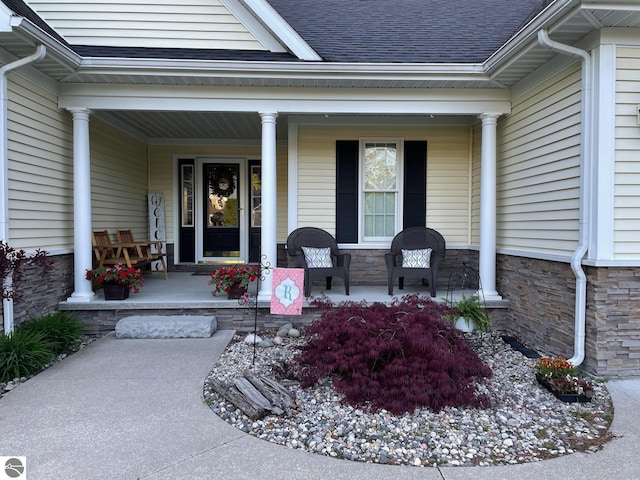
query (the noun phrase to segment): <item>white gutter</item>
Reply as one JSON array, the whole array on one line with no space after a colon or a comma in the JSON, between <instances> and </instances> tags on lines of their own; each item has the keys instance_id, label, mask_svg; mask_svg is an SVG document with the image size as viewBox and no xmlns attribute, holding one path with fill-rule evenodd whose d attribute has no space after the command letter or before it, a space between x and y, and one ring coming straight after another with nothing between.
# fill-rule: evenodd
<instances>
[{"instance_id":1,"label":"white gutter","mask_svg":"<svg viewBox=\"0 0 640 480\"><path fill-rule=\"evenodd\" d=\"M40 43L32 55L21 59L0 67L0 146L0 240L6 243L9 243L9 215L8 182L8 131L7 113L8 103L8 84L7 77L9 72L21 67L38 61L44 58L46 54L46 47ZM4 330L6 334L13 332L13 302L9 299L3 299L3 308ZM11 288L12 284L12 276L8 275L4 280L5 287Z\"/></svg>"},{"instance_id":2,"label":"white gutter","mask_svg":"<svg viewBox=\"0 0 640 480\"><path fill-rule=\"evenodd\" d=\"M581 100L582 104L581 121L580 201L579 218L579 243L571 258L571 266L576 278L576 293L574 339L574 356L569 360L575 367L582 363L585 355L586 291L586 276L582 267L582 259L587 253L589 242L589 230L590 208L587 194L591 181L592 158L590 145L591 141L592 109L592 89L591 56L587 51L556 42L550 39L546 28L538 31L538 40L541 45L563 54L578 57L582 63L582 91Z\"/></svg>"}]
</instances>

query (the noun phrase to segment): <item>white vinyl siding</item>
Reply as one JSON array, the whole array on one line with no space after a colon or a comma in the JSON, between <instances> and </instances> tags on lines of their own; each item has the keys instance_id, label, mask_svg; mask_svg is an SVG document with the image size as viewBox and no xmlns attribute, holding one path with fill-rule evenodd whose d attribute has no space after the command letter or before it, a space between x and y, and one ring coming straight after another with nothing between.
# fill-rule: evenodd
<instances>
[{"instance_id":1,"label":"white vinyl siding","mask_svg":"<svg viewBox=\"0 0 640 480\"><path fill-rule=\"evenodd\" d=\"M615 164L614 230L614 259L640 259L640 170L640 128L638 124L637 107L640 103L640 48L617 47L616 84Z\"/></svg>"},{"instance_id":2,"label":"white vinyl siding","mask_svg":"<svg viewBox=\"0 0 640 480\"><path fill-rule=\"evenodd\" d=\"M92 196L92 229L97 230L108 229L115 240L115 229L131 229L135 238L148 238L148 207L147 194L148 190L147 149L145 144L102 122L92 119L90 125L91 170Z\"/></svg>"},{"instance_id":3,"label":"white vinyl siding","mask_svg":"<svg viewBox=\"0 0 640 480\"><path fill-rule=\"evenodd\" d=\"M333 235L336 235L336 140L350 140L397 137L405 140L427 140L427 216L426 225L441 232L451 246L468 244L469 205L469 127L426 127L338 126L301 125L298 129L298 201L297 226L314 226L324 229Z\"/></svg>"},{"instance_id":4,"label":"white vinyl siding","mask_svg":"<svg viewBox=\"0 0 640 480\"><path fill-rule=\"evenodd\" d=\"M471 215L470 230L471 244L479 248L480 242L480 203L481 181L481 163L482 125L479 123L473 127L472 150L472 170L471 193Z\"/></svg>"},{"instance_id":5,"label":"white vinyl siding","mask_svg":"<svg viewBox=\"0 0 640 480\"><path fill-rule=\"evenodd\" d=\"M26 2L51 26L72 45L88 45L97 46L220 49L266 50L247 30L238 19L234 16L217 0L175 0L160 2L153 0L137 0L133 2L125 0L114 0L98 2L90 2L83 0L30 0Z\"/></svg>"},{"instance_id":6,"label":"white vinyl siding","mask_svg":"<svg viewBox=\"0 0 640 480\"><path fill-rule=\"evenodd\" d=\"M173 145L151 145L150 150L150 192L163 192L165 197L165 205L167 236L167 241L172 244L175 240L174 193L178 180L174 178L174 155L180 158L211 157L244 157L248 159L260 159L260 146L244 146L196 145L192 146L184 145L177 146ZM286 149L279 147L276 154L277 167L277 238L279 242L284 242L287 237L287 204L288 182ZM194 202L202 202L197 197Z\"/></svg>"},{"instance_id":7,"label":"white vinyl siding","mask_svg":"<svg viewBox=\"0 0 640 480\"><path fill-rule=\"evenodd\" d=\"M8 152L9 210L9 243L12 247L32 251L38 248L49 251L72 248L73 244L73 222L72 135L71 115L57 108L57 96L14 74L10 74L8 85Z\"/></svg>"},{"instance_id":8,"label":"white vinyl siding","mask_svg":"<svg viewBox=\"0 0 640 480\"><path fill-rule=\"evenodd\" d=\"M497 178L497 245L499 249L533 252L563 256L570 255L577 245L579 221L580 108L580 67L576 65L562 71L525 94L513 100L512 113L507 117L499 120L497 150L498 161Z\"/></svg>"}]
</instances>

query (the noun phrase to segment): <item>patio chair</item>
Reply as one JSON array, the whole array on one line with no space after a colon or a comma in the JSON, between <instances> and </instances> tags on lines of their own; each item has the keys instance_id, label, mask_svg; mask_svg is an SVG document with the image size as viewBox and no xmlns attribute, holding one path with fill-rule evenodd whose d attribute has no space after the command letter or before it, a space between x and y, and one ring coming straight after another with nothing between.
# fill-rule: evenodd
<instances>
[{"instance_id":1,"label":"patio chair","mask_svg":"<svg viewBox=\"0 0 640 480\"><path fill-rule=\"evenodd\" d=\"M395 236L391 244L390 252L385 254L385 260L388 272L388 294L393 296L394 280L398 279L399 289L403 290L405 277L420 278L429 284L431 298L436 296L438 269L445 256L446 246L443 236L435 230L424 227L412 227L404 230Z\"/></svg>"},{"instance_id":2,"label":"patio chair","mask_svg":"<svg viewBox=\"0 0 640 480\"><path fill-rule=\"evenodd\" d=\"M130 251L132 250L136 253L146 252L146 254L150 259L150 263L152 266L148 271L152 273L160 272L164 274L165 280L168 280L168 273L165 259L166 253L163 248L163 241L154 241L150 240L140 241L136 241L130 229L123 230L119 229L116 234L119 244ZM155 269L153 267L154 262L155 264Z\"/></svg>"},{"instance_id":3,"label":"patio chair","mask_svg":"<svg viewBox=\"0 0 640 480\"><path fill-rule=\"evenodd\" d=\"M334 276L342 278L345 288L345 293L349 296L349 270L351 258L350 253L340 253L335 238L325 231L315 227L304 227L294 230L287 238L287 250L289 255L297 258L300 266L304 269L304 297L310 297L311 287L314 280L320 278L326 278L326 289L331 291L332 277Z\"/></svg>"},{"instance_id":4,"label":"patio chair","mask_svg":"<svg viewBox=\"0 0 640 480\"><path fill-rule=\"evenodd\" d=\"M130 249L124 247L137 247L134 245L126 245L118 243L112 243L110 236L107 230L97 231L92 232L93 246L97 267L101 267L105 265L110 265L123 264L128 266L139 267L148 264L152 261L149 252L141 247Z\"/></svg>"}]
</instances>

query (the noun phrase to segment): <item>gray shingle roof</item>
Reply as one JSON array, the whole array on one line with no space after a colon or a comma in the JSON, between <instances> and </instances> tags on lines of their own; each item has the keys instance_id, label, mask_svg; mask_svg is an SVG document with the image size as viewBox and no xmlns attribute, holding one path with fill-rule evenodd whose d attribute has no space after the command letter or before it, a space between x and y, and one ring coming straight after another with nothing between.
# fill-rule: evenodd
<instances>
[{"instance_id":1,"label":"gray shingle roof","mask_svg":"<svg viewBox=\"0 0 640 480\"><path fill-rule=\"evenodd\" d=\"M268 0L273 7L324 60L333 62L446 63L475 63L484 61L530 20L552 2L551 0Z\"/></svg>"},{"instance_id":2,"label":"gray shingle roof","mask_svg":"<svg viewBox=\"0 0 640 480\"><path fill-rule=\"evenodd\" d=\"M324 60L332 62L379 63L477 63L485 60L553 0L267 0ZM80 46L74 45L72 49L83 56L254 61L297 61L293 55L258 51L178 49L164 48L128 48ZM21 0L0 0L9 7L67 46L64 40Z\"/></svg>"}]
</instances>

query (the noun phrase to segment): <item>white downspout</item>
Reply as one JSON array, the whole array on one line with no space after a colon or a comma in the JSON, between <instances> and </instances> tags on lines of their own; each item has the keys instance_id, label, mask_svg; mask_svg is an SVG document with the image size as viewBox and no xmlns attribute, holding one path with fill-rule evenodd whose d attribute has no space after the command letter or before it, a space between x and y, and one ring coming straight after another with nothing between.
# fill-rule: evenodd
<instances>
[{"instance_id":1,"label":"white downspout","mask_svg":"<svg viewBox=\"0 0 640 480\"><path fill-rule=\"evenodd\" d=\"M579 243L572 256L571 266L576 278L576 292L574 342L574 355L569 361L576 366L580 365L584 360L585 354L586 291L586 276L582 267L582 259L587 253L589 242L589 229L590 207L587 191L591 183L592 156L591 151L592 107L592 95L591 56L587 51L556 42L550 39L546 28L538 31L538 40L540 44L560 53L580 58L582 62L582 98L581 127L580 198L579 221Z\"/></svg>"},{"instance_id":2,"label":"white downspout","mask_svg":"<svg viewBox=\"0 0 640 480\"><path fill-rule=\"evenodd\" d=\"M40 43L32 55L0 67L0 140L0 240L6 243L9 243L9 209L8 186L8 148L7 144L8 140L8 82L7 78L9 72L16 69L29 64L34 63L44 58L46 54L46 47ZM11 299L3 299L3 308L4 330L7 335L13 331L14 318L13 313L13 303ZM4 287L12 288L12 276L8 275L4 280Z\"/></svg>"}]
</instances>

